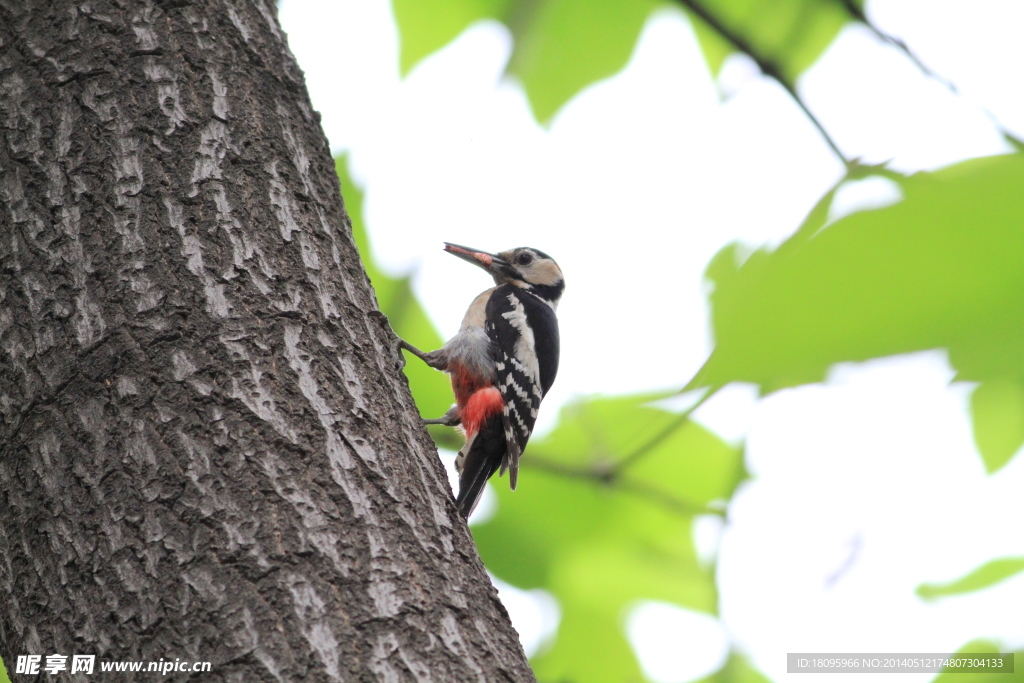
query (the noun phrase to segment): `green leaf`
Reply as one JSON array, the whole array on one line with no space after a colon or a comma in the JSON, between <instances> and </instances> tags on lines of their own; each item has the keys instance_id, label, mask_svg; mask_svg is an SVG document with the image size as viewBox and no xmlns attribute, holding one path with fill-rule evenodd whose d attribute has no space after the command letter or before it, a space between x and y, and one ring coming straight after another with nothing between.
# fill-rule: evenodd
<instances>
[{"instance_id":1,"label":"green leaf","mask_svg":"<svg viewBox=\"0 0 1024 683\"><path fill-rule=\"evenodd\" d=\"M622 588L630 599L655 599L676 600L687 606L706 611L714 604L714 587L710 576L697 561L691 533L692 516L683 515L656 500L584 479L524 467L517 492L510 492L504 480L494 479L499 498L499 512L490 522L473 527L478 547L489 569L505 581L524 588L542 587L558 593L553 577L575 563L580 553L593 554L595 548L621 555L608 566L633 565L626 557L646 558L677 570L680 581L691 583L696 575L700 577L701 587L699 591L680 585L678 594L668 595L660 588L629 585Z\"/></svg>"},{"instance_id":2,"label":"green leaf","mask_svg":"<svg viewBox=\"0 0 1024 683\"><path fill-rule=\"evenodd\" d=\"M698 425L648 404L666 394L650 394L638 396L589 398L564 407L553 433L530 444L523 458L518 491L510 492L502 479L495 479L499 500L498 513L491 521L473 527L473 534L489 571L505 581L525 588L544 588L554 594L563 608L563 620L552 649L536 658L535 669L540 680L638 680L641 674L623 631L622 618L629 606L640 600L663 600L713 614L718 606L713 570L702 566L696 556L692 534L693 514L706 512L706 502L730 496L743 473L741 452Z\"/></svg>"},{"instance_id":3,"label":"green leaf","mask_svg":"<svg viewBox=\"0 0 1024 683\"><path fill-rule=\"evenodd\" d=\"M416 347L426 350L438 349L443 342L426 313L413 294L409 277L390 277L383 273L373 260L362 215L363 194L360 188L356 186L347 169L347 160L344 155L336 158L336 171L339 177L345 208L351 222L353 237L359 251L365 269L375 292L379 308L388 318L393 330ZM445 413L454 400L449 381L446 375L428 366L408 354L404 371L421 414L427 417L438 417ZM432 432L441 446L458 448L461 442L452 430Z\"/></svg>"},{"instance_id":4,"label":"green leaf","mask_svg":"<svg viewBox=\"0 0 1024 683\"><path fill-rule=\"evenodd\" d=\"M620 623L621 615L618 609L605 605L604 609L565 600L561 605L563 614L554 647L530 661L538 681L552 683L594 681L643 681L639 665L627 640L623 637Z\"/></svg>"},{"instance_id":5,"label":"green leaf","mask_svg":"<svg viewBox=\"0 0 1024 683\"><path fill-rule=\"evenodd\" d=\"M902 188L904 201L886 208L856 213L826 226L821 202L801 229L775 251L758 250L740 263L740 252L735 244L722 250L711 262L706 273L714 286L710 299L716 348L688 388L744 381L759 384L764 392L822 380L831 364L936 348L947 348L958 379L982 382L972 401L976 441L989 473L1005 465L1024 442L1024 352L1024 245L1024 204L1017 198L1024 179L1024 155L1013 154L971 160L939 171L906 177L884 172ZM880 170L858 169L855 178Z\"/></svg>"},{"instance_id":6,"label":"green leaf","mask_svg":"<svg viewBox=\"0 0 1024 683\"><path fill-rule=\"evenodd\" d=\"M404 75L422 58L450 42L474 21L490 17L502 21L511 31L514 41L513 51L507 71L522 82L537 121L549 122L559 108L586 86L615 74L626 65L647 17L658 4L658 0L531 0L527 2L508 0L392 0L401 39L401 70Z\"/></svg>"},{"instance_id":7,"label":"green leaf","mask_svg":"<svg viewBox=\"0 0 1024 683\"><path fill-rule=\"evenodd\" d=\"M916 593L921 597L927 600L931 600L941 597L966 593L983 589L1005 580L1024 570L1024 557L1010 557L993 560L983 565L960 579L944 584L934 584L928 583L922 584L916 589Z\"/></svg>"},{"instance_id":8,"label":"green leaf","mask_svg":"<svg viewBox=\"0 0 1024 683\"><path fill-rule=\"evenodd\" d=\"M745 656L734 651L729 656L725 664L721 669L710 676L700 680L696 683L771 683L770 679L753 667Z\"/></svg>"},{"instance_id":9,"label":"green leaf","mask_svg":"<svg viewBox=\"0 0 1024 683\"><path fill-rule=\"evenodd\" d=\"M622 619L628 606L641 599L666 600L704 611L714 611L718 601L712 572L699 566L693 550L690 519L671 512L649 502L588 482L530 470L523 473L522 484L515 493L499 487L499 515L491 522L473 529L486 566L504 580L542 579L541 585L555 595L563 609L563 620L552 649L535 660L535 669L540 680L636 680L637 664L623 632ZM495 557L494 546L502 546L502 558Z\"/></svg>"},{"instance_id":10,"label":"green leaf","mask_svg":"<svg viewBox=\"0 0 1024 683\"><path fill-rule=\"evenodd\" d=\"M855 213L821 229L803 228L774 252L760 249L738 266L730 266L730 253L720 254L713 262L712 318L716 347L689 387L720 386L736 380L757 383L766 391L821 380L831 364L936 348L948 348L959 379L980 381L1024 375L1024 271L1019 264L1024 261L1024 205L1017 196L1024 181L1024 155L1008 155L971 160L937 172L898 178L905 200L887 208Z\"/></svg>"},{"instance_id":11,"label":"green leaf","mask_svg":"<svg viewBox=\"0 0 1024 683\"><path fill-rule=\"evenodd\" d=\"M517 5L521 10L505 20L514 34L515 44L508 71L523 83L535 116L542 123L549 122L559 108L586 86L619 72L627 63L646 19L658 4L657 0L545 0Z\"/></svg>"},{"instance_id":12,"label":"green leaf","mask_svg":"<svg viewBox=\"0 0 1024 683\"><path fill-rule=\"evenodd\" d=\"M1014 673L988 673L965 671L961 669L954 671L944 670L933 679L932 683L1019 683L1024 680L1024 670L1020 669L1024 661L1024 652L1018 651L1013 654L1015 660ZM1004 652L994 643L983 640L977 640L969 643L960 648L957 654L998 654Z\"/></svg>"},{"instance_id":13,"label":"green leaf","mask_svg":"<svg viewBox=\"0 0 1024 683\"><path fill-rule=\"evenodd\" d=\"M503 22L512 33L514 44L507 72L521 80L537 121L547 124L564 104L584 88L619 71L627 64L646 20L662 2L655 0L448 0L392 0L400 37L400 69L404 76L423 58L450 42L475 21L490 18ZM733 40L756 53L761 63L770 63L786 81L792 84L803 71L815 62L851 17L842 4L831 0L697 0L687 11L712 75L717 75L728 54L738 50Z\"/></svg>"},{"instance_id":14,"label":"green leaf","mask_svg":"<svg viewBox=\"0 0 1024 683\"><path fill-rule=\"evenodd\" d=\"M405 77L420 60L449 43L474 22L486 18L500 18L507 13L510 0L392 0L392 6L400 37L400 72Z\"/></svg>"},{"instance_id":15,"label":"green leaf","mask_svg":"<svg viewBox=\"0 0 1024 683\"><path fill-rule=\"evenodd\" d=\"M652 407L650 403L667 395L663 393L620 397L594 397L568 405L560 412L558 428L545 439L530 445L529 457L562 465L580 467L615 468L622 460L630 463L621 471L621 480L628 490L668 493L692 513L701 513L710 501L728 498L743 475L741 450L727 444L700 425L672 413Z\"/></svg>"},{"instance_id":16,"label":"green leaf","mask_svg":"<svg viewBox=\"0 0 1024 683\"><path fill-rule=\"evenodd\" d=\"M1008 463L1024 443L1024 384L1015 379L1005 378L998 378L984 382L975 389L971 397L971 412L974 428L974 438L988 472L993 473Z\"/></svg>"},{"instance_id":17,"label":"green leaf","mask_svg":"<svg viewBox=\"0 0 1024 683\"><path fill-rule=\"evenodd\" d=\"M740 50L734 43L723 38L729 36L757 56L758 61L772 63L788 83L792 84L800 74L816 61L851 17L840 3L829 0L696 0L688 12L692 18L697 36L712 74L717 74L728 53Z\"/></svg>"},{"instance_id":18,"label":"green leaf","mask_svg":"<svg viewBox=\"0 0 1024 683\"><path fill-rule=\"evenodd\" d=\"M696 37L711 75L716 78L720 73L726 59L737 51L735 47L717 31L696 15L690 13L689 17Z\"/></svg>"},{"instance_id":19,"label":"green leaf","mask_svg":"<svg viewBox=\"0 0 1024 683\"><path fill-rule=\"evenodd\" d=\"M675 496L692 504L706 506L713 501L729 499L736 487L746 475L743 466L741 450L725 443L718 437L697 423L687 421L673 431L671 435L641 458L627 470L626 482L641 482L651 489L669 491ZM666 420L667 426L671 426L671 420Z\"/></svg>"},{"instance_id":20,"label":"green leaf","mask_svg":"<svg viewBox=\"0 0 1024 683\"><path fill-rule=\"evenodd\" d=\"M576 544L560 556L559 561L554 567L549 586L560 598L595 605L606 604L614 606L618 610L625 609L630 602L640 599L670 602L708 613L714 613L717 606L717 594L709 582L708 573L694 563L688 552L672 553L654 543L645 543L641 538L634 544L621 538L594 539L588 544Z\"/></svg>"}]
</instances>

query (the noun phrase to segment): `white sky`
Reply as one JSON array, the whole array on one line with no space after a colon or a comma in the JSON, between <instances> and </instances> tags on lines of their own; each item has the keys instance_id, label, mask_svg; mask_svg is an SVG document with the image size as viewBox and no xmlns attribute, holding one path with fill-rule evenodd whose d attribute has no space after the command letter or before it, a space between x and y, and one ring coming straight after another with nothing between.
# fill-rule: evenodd
<instances>
[{"instance_id":1,"label":"white sky","mask_svg":"<svg viewBox=\"0 0 1024 683\"><path fill-rule=\"evenodd\" d=\"M842 167L792 101L742 57L730 58L717 84L710 78L687 21L675 10L662 10L651 19L625 72L589 88L565 107L548 130L534 123L520 87L500 78L511 47L507 31L496 23L477 24L402 80L398 76L396 34L387 0L282 0L281 17L334 151L349 151L356 177L366 188L365 215L375 256L391 272L415 271L415 289L444 336L453 334L472 295L489 286L485 274L441 252L443 240L495 251L527 244L553 254L567 274L568 289L559 310L564 349L558 380L541 413L541 429L552 426L559 406L573 395L681 387L705 359L710 343L701 272L712 255L730 241L777 244L792 232L815 201L841 177ZM645 670L656 681L686 681L714 670L727 632L776 681L808 679L785 673L786 652L944 652L980 636L997 637L1010 646L1024 646L1024 575L977 594L926 604L913 594L918 583L954 579L993 557L1023 553L1024 457L988 478L972 443L965 407L970 386L956 384L943 352L930 352L836 369L827 384L783 391L759 401L750 387L731 387L700 409L698 418L728 439L748 438L748 465L757 477L736 496L724 533L702 522L704 545L719 543L722 623L668 605L646 604L623 616ZM926 64L958 85L956 97L863 28L848 28L799 82L799 90L847 155L912 171L1006 150L990 116L1024 138L1024 4L1016 1L877 0L867 7L880 27L905 39ZM502 594L529 649L549 637L558 611L549 600L503 587ZM836 213L899 199L885 182L867 182L844 191ZM884 683L886 675L846 675L842 681ZM928 680L932 676L900 675L902 683Z\"/></svg>"}]
</instances>

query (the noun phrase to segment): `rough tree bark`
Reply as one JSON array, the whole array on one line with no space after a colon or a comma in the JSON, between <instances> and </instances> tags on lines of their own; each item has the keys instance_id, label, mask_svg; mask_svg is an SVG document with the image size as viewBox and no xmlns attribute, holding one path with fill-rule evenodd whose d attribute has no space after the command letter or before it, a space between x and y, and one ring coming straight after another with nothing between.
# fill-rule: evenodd
<instances>
[{"instance_id":1,"label":"rough tree bark","mask_svg":"<svg viewBox=\"0 0 1024 683\"><path fill-rule=\"evenodd\" d=\"M534 677L451 499L446 477L388 349L389 339L371 315L377 306L354 247L327 144L269 0L0 0L0 500L0 653L11 665L18 654L96 654L100 660L208 659L214 666L202 680L343 680L524 681Z\"/></svg>"}]
</instances>

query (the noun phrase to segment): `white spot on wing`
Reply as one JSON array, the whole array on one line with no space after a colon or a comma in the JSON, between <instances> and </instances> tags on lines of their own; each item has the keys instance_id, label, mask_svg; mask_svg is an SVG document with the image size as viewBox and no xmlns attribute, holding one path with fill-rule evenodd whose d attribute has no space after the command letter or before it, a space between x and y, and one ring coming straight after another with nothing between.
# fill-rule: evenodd
<instances>
[{"instance_id":1,"label":"white spot on wing","mask_svg":"<svg viewBox=\"0 0 1024 683\"><path fill-rule=\"evenodd\" d=\"M514 360L523 365L523 374L536 385L540 384L539 363L536 354L534 333L528 322L525 310L521 302L512 292L507 296L514 309L502 314L517 331L519 336L516 342Z\"/></svg>"}]
</instances>

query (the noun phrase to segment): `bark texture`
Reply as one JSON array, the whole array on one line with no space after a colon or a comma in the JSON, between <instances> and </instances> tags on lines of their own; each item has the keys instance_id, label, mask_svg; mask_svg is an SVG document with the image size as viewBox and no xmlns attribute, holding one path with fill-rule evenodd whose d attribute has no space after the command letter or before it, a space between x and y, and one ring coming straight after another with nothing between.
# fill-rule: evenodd
<instances>
[{"instance_id":1,"label":"bark texture","mask_svg":"<svg viewBox=\"0 0 1024 683\"><path fill-rule=\"evenodd\" d=\"M11 666L17 654L96 654L100 660L190 659L214 663L202 680L453 681L533 680L521 648L451 500L447 479L388 349L389 339L371 313L377 306L353 244L327 145L270 0L0 0L0 653Z\"/></svg>"}]
</instances>

